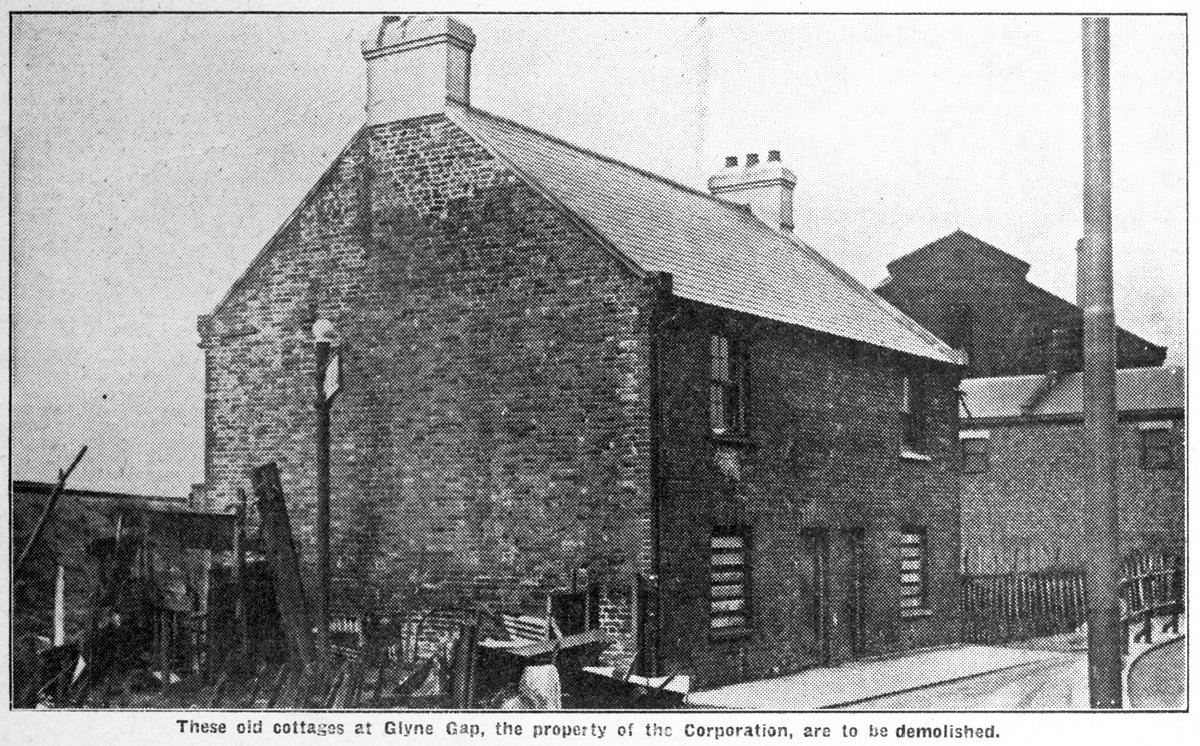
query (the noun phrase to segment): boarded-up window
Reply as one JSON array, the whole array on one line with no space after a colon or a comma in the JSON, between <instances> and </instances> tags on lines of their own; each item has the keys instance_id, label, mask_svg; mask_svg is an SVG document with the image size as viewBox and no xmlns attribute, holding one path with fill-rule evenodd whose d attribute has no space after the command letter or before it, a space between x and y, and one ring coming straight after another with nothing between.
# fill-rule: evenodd
<instances>
[{"instance_id":1,"label":"boarded-up window","mask_svg":"<svg viewBox=\"0 0 1200 746\"><path fill-rule=\"evenodd\" d=\"M727 336L713 335L710 342L711 371L710 376L710 420L713 431L717 433L742 433L745 428L746 392L746 358L741 344Z\"/></svg>"},{"instance_id":2,"label":"boarded-up window","mask_svg":"<svg viewBox=\"0 0 1200 746\"><path fill-rule=\"evenodd\" d=\"M739 528L719 528L713 530L711 537L710 568L710 630L716 634L728 634L749 630L749 592L748 581L749 563L747 531Z\"/></svg>"},{"instance_id":3,"label":"boarded-up window","mask_svg":"<svg viewBox=\"0 0 1200 746\"><path fill-rule=\"evenodd\" d=\"M923 612L927 607L926 578L927 538L925 528L906 527L902 529L899 547L899 557L900 607L901 615L912 615Z\"/></svg>"}]
</instances>

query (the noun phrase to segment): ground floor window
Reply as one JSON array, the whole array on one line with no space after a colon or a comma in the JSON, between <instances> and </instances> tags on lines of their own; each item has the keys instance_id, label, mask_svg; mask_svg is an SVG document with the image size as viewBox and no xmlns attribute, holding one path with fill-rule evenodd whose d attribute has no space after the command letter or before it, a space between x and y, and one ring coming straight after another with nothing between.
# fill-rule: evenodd
<instances>
[{"instance_id":1,"label":"ground floor window","mask_svg":"<svg viewBox=\"0 0 1200 746\"><path fill-rule=\"evenodd\" d=\"M1170 422L1149 422L1140 424L1141 452L1141 468L1148 470L1155 470L1170 469L1174 467L1172 441L1173 433Z\"/></svg>"},{"instance_id":2,"label":"ground floor window","mask_svg":"<svg viewBox=\"0 0 1200 746\"><path fill-rule=\"evenodd\" d=\"M924 614L927 609L926 559L927 555L927 531L922 527L907 526L902 529L899 551L900 612L902 616L914 616Z\"/></svg>"},{"instance_id":3,"label":"ground floor window","mask_svg":"<svg viewBox=\"0 0 1200 746\"><path fill-rule=\"evenodd\" d=\"M711 535L710 552L710 631L716 635L731 635L749 630L749 540L748 531L741 527L714 528Z\"/></svg>"}]
</instances>

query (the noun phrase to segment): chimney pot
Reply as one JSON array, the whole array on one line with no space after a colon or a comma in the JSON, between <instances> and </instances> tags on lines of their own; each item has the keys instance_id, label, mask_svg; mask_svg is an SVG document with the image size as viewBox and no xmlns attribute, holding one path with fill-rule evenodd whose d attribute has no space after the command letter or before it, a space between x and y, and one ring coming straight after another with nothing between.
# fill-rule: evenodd
<instances>
[{"instance_id":1,"label":"chimney pot","mask_svg":"<svg viewBox=\"0 0 1200 746\"><path fill-rule=\"evenodd\" d=\"M725 169L710 177L708 183L710 193L723 200L743 207L764 223L778 230L791 232L794 228L793 213L793 197L796 180L795 175L780 163L780 151L771 149L768 153L769 163L760 166L758 153L747 153L744 170L736 168L738 156L727 156Z\"/></svg>"}]
</instances>

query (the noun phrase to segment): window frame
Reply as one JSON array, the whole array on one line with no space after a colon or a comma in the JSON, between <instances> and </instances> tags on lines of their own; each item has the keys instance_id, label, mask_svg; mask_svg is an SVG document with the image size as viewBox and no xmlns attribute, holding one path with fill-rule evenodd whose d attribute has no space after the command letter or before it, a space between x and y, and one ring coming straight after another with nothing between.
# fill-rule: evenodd
<instances>
[{"instance_id":1,"label":"window frame","mask_svg":"<svg viewBox=\"0 0 1200 746\"><path fill-rule=\"evenodd\" d=\"M716 436L744 436L748 433L749 387L749 361L744 340L730 334L713 332L709 336L709 429ZM725 364L718 369L718 353L723 346L720 354Z\"/></svg>"},{"instance_id":2,"label":"window frame","mask_svg":"<svg viewBox=\"0 0 1200 746\"><path fill-rule=\"evenodd\" d=\"M928 585L928 571L929 543L927 526L905 525L900 528L900 539L897 545L897 578L899 593L899 613L902 618L910 618L930 615ZM906 567L905 563L915 560L919 563L917 569ZM916 585L917 594L907 594L904 589ZM906 601L915 597L918 602L914 605L906 605ZM907 577L914 573L917 575L915 581ZM915 548L916 552L915 556L906 556ZM909 539L916 538L915 542Z\"/></svg>"},{"instance_id":3,"label":"window frame","mask_svg":"<svg viewBox=\"0 0 1200 746\"><path fill-rule=\"evenodd\" d=\"M991 468L991 458L992 446L989 431L961 431L959 438L959 462L961 474L971 475L987 473ZM981 457L982 465L978 468L968 468L969 461L967 456L974 456ZM968 451L967 443L983 444L982 450Z\"/></svg>"},{"instance_id":4,"label":"window frame","mask_svg":"<svg viewBox=\"0 0 1200 746\"><path fill-rule=\"evenodd\" d=\"M1141 427L1139 431L1139 464L1142 469L1148 471L1166 471L1176 469L1175 451L1173 439L1173 427ZM1165 455L1165 459L1160 463L1154 463L1148 458L1151 452L1159 452ZM1151 447L1147 442L1150 436L1159 436L1163 436L1164 442L1159 445Z\"/></svg>"},{"instance_id":5,"label":"window frame","mask_svg":"<svg viewBox=\"0 0 1200 746\"><path fill-rule=\"evenodd\" d=\"M909 368L901 370L900 381L900 398L899 413L903 450L915 454L924 454L927 444L928 401L926 375L923 371Z\"/></svg>"},{"instance_id":6,"label":"window frame","mask_svg":"<svg viewBox=\"0 0 1200 746\"><path fill-rule=\"evenodd\" d=\"M751 581L752 555L751 530L745 525L723 525L712 527L709 533L708 562L708 626L710 639L724 640L749 636L753 630ZM741 582L732 581L717 582L717 568L741 567ZM732 556L740 555L740 564L715 563L717 555ZM739 600L741 604L740 612L715 608L717 604L727 604ZM742 623L729 626L714 626L715 620L740 618ZM736 547L720 547L718 543L732 538L740 543L740 550ZM740 588L740 594L727 595L723 592L718 593L717 588ZM725 569L726 575L732 571Z\"/></svg>"}]
</instances>

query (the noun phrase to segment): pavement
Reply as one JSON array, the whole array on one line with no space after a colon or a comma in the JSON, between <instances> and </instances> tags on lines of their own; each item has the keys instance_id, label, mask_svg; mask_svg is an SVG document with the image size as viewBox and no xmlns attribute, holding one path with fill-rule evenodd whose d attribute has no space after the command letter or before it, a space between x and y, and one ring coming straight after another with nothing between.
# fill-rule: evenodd
<instances>
[{"instance_id":1,"label":"pavement","mask_svg":"<svg viewBox=\"0 0 1200 746\"><path fill-rule=\"evenodd\" d=\"M868 710L991 711L1065 711L1089 709L1086 627L1075 632L1000 646L965 645L908 654L894 658L852 662L835 667L811 669L788 676L748 682L690 693L685 701L688 707L720 709L772 710L856 709ZM1130 709L1186 709L1186 640L1184 634L1162 634L1165 618L1155 620L1154 643L1132 643L1125 659L1126 707ZM1188 621L1183 617L1178 628L1185 633Z\"/></svg>"},{"instance_id":2,"label":"pavement","mask_svg":"<svg viewBox=\"0 0 1200 746\"><path fill-rule=\"evenodd\" d=\"M968 678L868 700L837 709L883 711L952 711L959 712L982 711L1076 711L1089 709L1086 651L1065 654L1053 659L1008 668Z\"/></svg>"},{"instance_id":3,"label":"pavement","mask_svg":"<svg viewBox=\"0 0 1200 746\"><path fill-rule=\"evenodd\" d=\"M1132 709L1169 710L1187 708L1187 617L1185 613L1180 617L1178 634L1161 633L1166 618L1155 618L1152 643L1131 643L1129 655L1126 655L1124 676L1126 708Z\"/></svg>"},{"instance_id":4,"label":"pavement","mask_svg":"<svg viewBox=\"0 0 1200 746\"><path fill-rule=\"evenodd\" d=\"M1186 679L1187 653L1186 642L1183 637L1177 637L1152 648L1134 662L1129 670L1126 686L1126 700L1128 709L1145 710L1170 710L1187 709L1187 683Z\"/></svg>"},{"instance_id":5,"label":"pavement","mask_svg":"<svg viewBox=\"0 0 1200 746\"><path fill-rule=\"evenodd\" d=\"M810 669L793 675L732 685L688 694L686 704L690 707L722 709L778 710L811 710L844 707L888 696L1025 666L1056 664L1064 664L1072 657L1057 650L1032 650L1003 647L963 645L879 660L850 662L836 667ZM1083 663L1086 683L1086 656Z\"/></svg>"}]
</instances>

